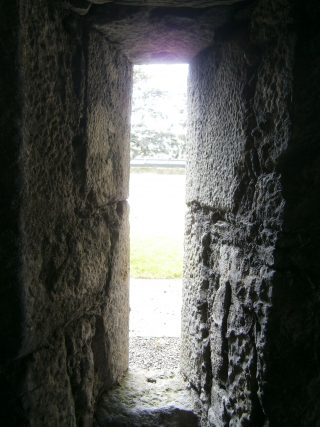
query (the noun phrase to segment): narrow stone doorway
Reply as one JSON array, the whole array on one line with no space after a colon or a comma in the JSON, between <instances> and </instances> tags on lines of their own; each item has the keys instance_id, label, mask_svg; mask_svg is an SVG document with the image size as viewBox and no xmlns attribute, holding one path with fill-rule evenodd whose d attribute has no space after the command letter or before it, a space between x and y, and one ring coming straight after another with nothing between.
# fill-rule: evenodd
<instances>
[{"instance_id":1,"label":"narrow stone doorway","mask_svg":"<svg viewBox=\"0 0 320 427\"><path fill-rule=\"evenodd\" d=\"M130 286L129 367L150 370L178 369L180 357L181 313L182 291L183 249L185 206L185 166L186 144L186 99L188 66L184 64L151 64L134 67L131 125L131 165L129 198L130 212Z\"/></svg>"},{"instance_id":2,"label":"narrow stone doorway","mask_svg":"<svg viewBox=\"0 0 320 427\"><path fill-rule=\"evenodd\" d=\"M130 311L129 334L129 370L120 385L105 396L104 403L105 413L101 417L103 426L112 423L153 426L158 425L192 426L197 424L190 391L180 372L182 287L185 198L186 111L186 99L188 66L184 64L172 65L172 64L134 66L131 126L131 156L129 201L130 211Z\"/></svg>"},{"instance_id":3,"label":"narrow stone doorway","mask_svg":"<svg viewBox=\"0 0 320 427\"><path fill-rule=\"evenodd\" d=\"M319 424L319 269L319 133L319 30L318 19L319 3L282 0L151 0L113 0L19 1L1 2L2 33L1 116L2 154L1 180L1 311L1 426L92 426L94 417L100 417L99 398L121 380L128 366L128 239L129 130L132 64L164 58L190 62L189 113L190 156L188 161L186 248L183 312L182 370L201 401L203 426L313 426Z\"/></svg>"}]
</instances>

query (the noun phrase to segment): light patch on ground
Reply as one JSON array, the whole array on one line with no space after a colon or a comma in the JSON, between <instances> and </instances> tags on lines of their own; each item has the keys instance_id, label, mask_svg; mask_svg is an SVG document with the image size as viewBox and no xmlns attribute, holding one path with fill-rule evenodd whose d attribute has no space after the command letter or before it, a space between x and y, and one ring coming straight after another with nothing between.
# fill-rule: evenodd
<instances>
[{"instance_id":1,"label":"light patch on ground","mask_svg":"<svg viewBox=\"0 0 320 427\"><path fill-rule=\"evenodd\" d=\"M130 336L147 337L180 337L181 331L181 316L182 294L182 280L160 280L130 279L130 323L129 330Z\"/></svg>"}]
</instances>

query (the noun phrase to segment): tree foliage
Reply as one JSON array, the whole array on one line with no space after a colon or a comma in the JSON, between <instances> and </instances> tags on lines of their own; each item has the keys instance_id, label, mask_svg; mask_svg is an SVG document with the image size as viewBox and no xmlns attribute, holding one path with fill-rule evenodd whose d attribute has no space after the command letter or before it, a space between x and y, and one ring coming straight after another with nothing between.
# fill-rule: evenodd
<instances>
[{"instance_id":1,"label":"tree foliage","mask_svg":"<svg viewBox=\"0 0 320 427\"><path fill-rule=\"evenodd\" d=\"M134 74L134 89L132 105L131 128L131 158L181 159L185 158L185 149L186 137L185 133L186 117L186 91L176 91L172 93L168 90L163 89L163 84L158 87L153 87L154 81L151 77L150 72L146 71L144 67L135 67Z\"/></svg>"}]
</instances>

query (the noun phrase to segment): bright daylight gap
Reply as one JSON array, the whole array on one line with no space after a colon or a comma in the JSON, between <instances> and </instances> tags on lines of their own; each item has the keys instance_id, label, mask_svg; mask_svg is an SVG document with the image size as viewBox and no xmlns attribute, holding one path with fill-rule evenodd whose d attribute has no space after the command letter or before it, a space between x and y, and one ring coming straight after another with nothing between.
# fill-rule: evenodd
<instances>
[{"instance_id":1,"label":"bright daylight gap","mask_svg":"<svg viewBox=\"0 0 320 427\"><path fill-rule=\"evenodd\" d=\"M179 365L182 291L183 242L185 205L185 168L186 114L187 82L188 66L184 64L175 65L159 64L134 66L134 79L131 124L131 164L129 205L130 203L130 244L131 248L130 265L130 287L129 370L177 370Z\"/></svg>"}]
</instances>

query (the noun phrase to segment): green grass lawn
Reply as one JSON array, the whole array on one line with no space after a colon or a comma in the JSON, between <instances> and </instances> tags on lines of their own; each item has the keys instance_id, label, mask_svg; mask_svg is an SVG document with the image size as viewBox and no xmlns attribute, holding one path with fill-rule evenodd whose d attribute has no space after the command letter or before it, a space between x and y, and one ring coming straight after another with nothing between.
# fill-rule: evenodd
<instances>
[{"instance_id":1,"label":"green grass lawn","mask_svg":"<svg viewBox=\"0 0 320 427\"><path fill-rule=\"evenodd\" d=\"M130 195L129 199L130 207L130 275L134 278L182 278L184 217L185 209L184 195L185 187L185 178L180 171L176 174L151 171L145 172L131 173L130 180Z\"/></svg>"},{"instance_id":2,"label":"green grass lawn","mask_svg":"<svg viewBox=\"0 0 320 427\"><path fill-rule=\"evenodd\" d=\"M154 279L159 278L182 278L182 263L183 253L182 242L167 236L150 236L148 237L136 237L131 240L130 276L134 278L150 278Z\"/></svg>"}]
</instances>

